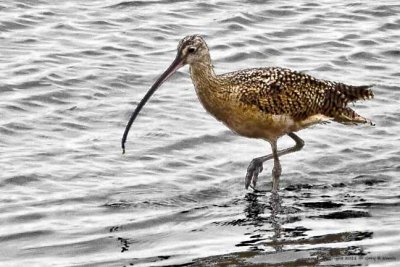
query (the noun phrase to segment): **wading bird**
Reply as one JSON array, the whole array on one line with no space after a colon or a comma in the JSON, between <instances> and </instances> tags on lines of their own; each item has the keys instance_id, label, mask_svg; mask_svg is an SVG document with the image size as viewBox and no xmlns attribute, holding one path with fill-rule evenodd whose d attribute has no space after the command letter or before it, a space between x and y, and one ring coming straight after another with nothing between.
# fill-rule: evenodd
<instances>
[{"instance_id":1,"label":"wading bird","mask_svg":"<svg viewBox=\"0 0 400 267\"><path fill-rule=\"evenodd\" d=\"M122 149L125 154L125 144L130 127L142 108L158 87L180 68L186 64L190 65L190 73L198 98L206 110L218 120L222 122L234 132L245 137L262 139L268 141L272 148L272 154L261 157L255 158L249 164L245 178L245 188L251 187L255 189L258 177L263 168L263 163L268 160L273 159L272 180L272 191L277 193L281 173L280 156L300 150L304 145L303 140L297 136L295 132L313 125L332 120L344 124L373 123L354 112L347 104L358 100L374 98L369 86L352 86L341 83L317 79L307 74L283 68L274 67L246 69L219 75L215 74L207 44L200 35L191 35L182 39L178 45L176 58L168 68L157 80L142 99L133 113L126 127L122 140ZM277 140L284 135L291 137L296 142L293 147L277 151Z\"/></svg>"}]
</instances>

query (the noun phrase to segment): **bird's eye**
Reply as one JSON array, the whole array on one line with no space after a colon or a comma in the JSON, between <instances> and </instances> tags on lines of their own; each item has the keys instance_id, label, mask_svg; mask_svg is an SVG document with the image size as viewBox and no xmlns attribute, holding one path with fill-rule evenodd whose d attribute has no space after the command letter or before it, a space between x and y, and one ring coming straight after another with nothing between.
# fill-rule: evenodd
<instances>
[{"instance_id":1,"label":"bird's eye","mask_svg":"<svg viewBox=\"0 0 400 267\"><path fill-rule=\"evenodd\" d=\"M189 53L194 53L196 50L196 48L194 47L189 47L188 50Z\"/></svg>"}]
</instances>

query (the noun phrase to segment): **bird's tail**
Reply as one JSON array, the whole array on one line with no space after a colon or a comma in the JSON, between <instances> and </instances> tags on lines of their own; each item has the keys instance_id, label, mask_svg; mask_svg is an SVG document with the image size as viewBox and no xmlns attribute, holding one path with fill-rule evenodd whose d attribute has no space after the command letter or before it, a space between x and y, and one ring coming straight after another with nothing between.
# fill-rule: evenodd
<instances>
[{"instance_id":1,"label":"bird's tail","mask_svg":"<svg viewBox=\"0 0 400 267\"><path fill-rule=\"evenodd\" d=\"M346 85L341 83L337 83L339 84L336 84L335 89L343 94L346 98L346 104L349 102L353 102L359 100L365 100L372 99L374 96L373 92L371 89L372 86L368 85L369 86L354 86Z\"/></svg>"},{"instance_id":2,"label":"bird's tail","mask_svg":"<svg viewBox=\"0 0 400 267\"><path fill-rule=\"evenodd\" d=\"M365 100L372 99L374 96L373 92L371 89L372 86L353 86L337 83L330 91L327 96L325 105L330 106L328 114L333 118L333 120L343 124L350 124L367 123L371 125L375 125L372 121L358 114L353 110L349 107L347 107L348 103L354 102L360 100Z\"/></svg>"},{"instance_id":3,"label":"bird's tail","mask_svg":"<svg viewBox=\"0 0 400 267\"><path fill-rule=\"evenodd\" d=\"M333 113L333 120L340 123L345 124L358 124L360 123L365 124L365 123L369 124L372 126L376 125L372 122L372 121L356 113L355 111L348 107L344 108L342 108Z\"/></svg>"}]
</instances>

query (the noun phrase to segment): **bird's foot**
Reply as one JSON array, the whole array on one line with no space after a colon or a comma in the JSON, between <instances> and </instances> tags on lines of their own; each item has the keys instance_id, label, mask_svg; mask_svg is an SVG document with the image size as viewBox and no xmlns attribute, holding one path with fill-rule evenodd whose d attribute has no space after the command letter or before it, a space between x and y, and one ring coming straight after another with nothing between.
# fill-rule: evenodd
<instances>
[{"instance_id":1,"label":"bird's foot","mask_svg":"<svg viewBox=\"0 0 400 267\"><path fill-rule=\"evenodd\" d=\"M255 189L256 185L259 174L262 172L263 168L263 162L258 159L253 159L250 163L247 169L247 173L245 179L245 189L248 189L249 185L254 191Z\"/></svg>"}]
</instances>

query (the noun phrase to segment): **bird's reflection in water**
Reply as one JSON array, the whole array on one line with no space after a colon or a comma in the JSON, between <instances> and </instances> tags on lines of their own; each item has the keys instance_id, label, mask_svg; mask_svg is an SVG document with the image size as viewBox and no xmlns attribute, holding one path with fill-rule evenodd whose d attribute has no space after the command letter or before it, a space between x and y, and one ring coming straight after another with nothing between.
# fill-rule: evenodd
<instances>
[{"instance_id":1,"label":"bird's reflection in water","mask_svg":"<svg viewBox=\"0 0 400 267\"><path fill-rule=\"evenodd\" d=\"M274 234L273 235L271 244L277 252L282 250L283 246L279 240L281 236L281 223L279 222L279 218L278 216L282 209L282 201L279 195L279 192L272 192L271 196L270 197L270 201L271 211L270 220Z\"/></svg>"},{"instance_id":2,"label":"bird's reflection in water","mask_svg":"<svg viewBox=\"0 0 400 267\"><path fill-rule=\"evenodd\" d=\"M302 217L297 213L305 211L295 206L303 204L296 199L296 204L288 197L284 197L285 191L276 194L264 191L255 191L246 195L244 213L247 218L231 221L225 225L232 225L246 227L245 239L235 246L244 247L243 251L197 259L192 266L266 266L283 267L318 266L327 263L323 266L330 266L334 263L340 262L339 266L346 266L346 255L358 258L366 255L362 246L354 245L354 242L373 237L373 233L369 231L341 231L334 233L330 232L320 235L307 234L306 232L312 230L300 225L288 225L294 222L301 222ZM333 220L329 216L327 220ZM319 224L321 219L317 219Z\"/></svg>"},{"instance_id":3,"label":"bird's reflection in water","mask_svg":"<svg viewBox=\"0 0 400 267\"><path fill-rule=\"evenodd\" d=\"M248 203L244 211L247 219L256 227L266 227L266 223L270 223L273 233L270 244L276 252L282 251L283 245L279 240L281 237L281 228L282 222L280 222L279 215L282 210L282 200L278 192L271 193L268 204L262 203L259 202L259 198L265 197L265 191L256 191L246 195L246 199ZM269 217L263 216L267 207L270 211Z\"/></svg>"}]
</instances>

